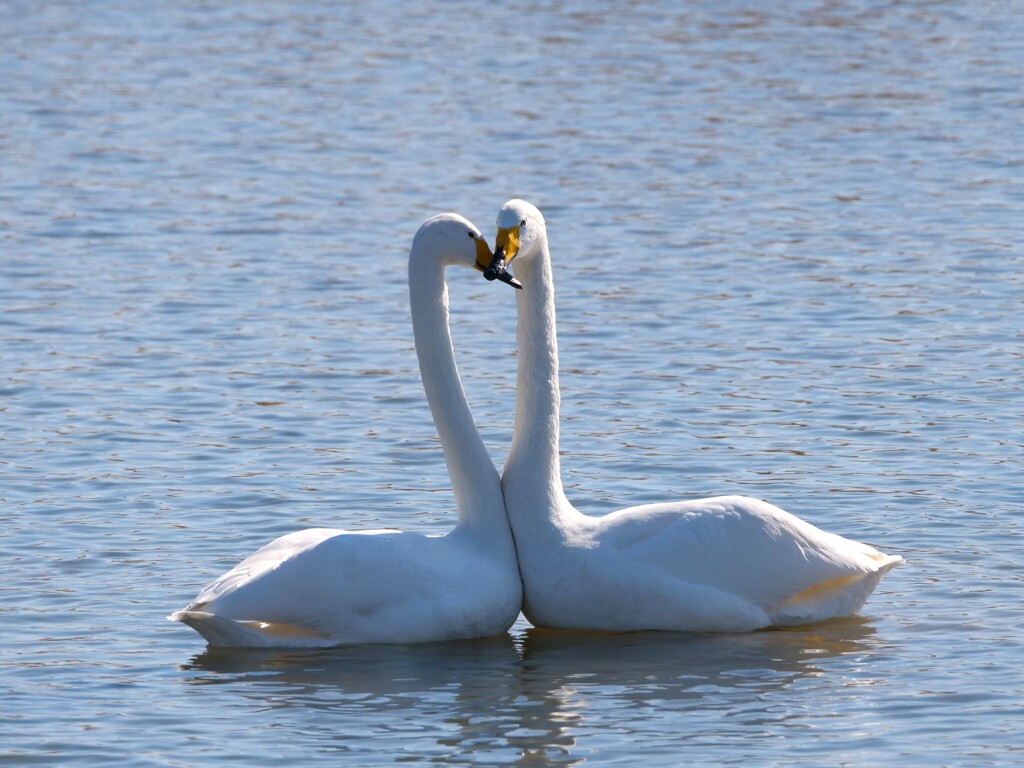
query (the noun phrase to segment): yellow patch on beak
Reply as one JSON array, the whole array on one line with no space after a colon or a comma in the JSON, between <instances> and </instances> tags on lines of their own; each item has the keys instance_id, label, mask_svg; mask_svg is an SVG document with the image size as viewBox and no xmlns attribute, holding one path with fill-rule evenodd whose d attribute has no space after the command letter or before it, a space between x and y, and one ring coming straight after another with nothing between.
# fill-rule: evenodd
<instances>
[{"instance_id":1,"label":"yellow patch on beak","mask_svg":"<svg viewBox=\"0 0 1024 768\"><path fill-rule=\"evenodd\" d=\"M518 251L520 246L519 235L519 226L515 226L504 229L499 228L497 232L495 248L496 253L501 252L507 264L511 263Z\"/></svg>"},{"instance_id":2,"label":"yellow patch on beak","mask_svg":"<svg viewBox=\"0 0 1024 768\"><path fill-rule=\"evenodd\" d=\"M486 241L482 238L476 238L476 253L477 251L476 261L474 266L480 271L484 271L489 268L492 262L492 253Z\"/></svg>"}]
</instances>

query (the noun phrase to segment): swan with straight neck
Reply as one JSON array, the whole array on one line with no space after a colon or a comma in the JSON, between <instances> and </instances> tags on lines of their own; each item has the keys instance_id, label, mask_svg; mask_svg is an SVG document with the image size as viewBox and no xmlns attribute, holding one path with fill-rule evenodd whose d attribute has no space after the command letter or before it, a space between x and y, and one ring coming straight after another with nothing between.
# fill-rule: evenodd
<instances>
[{"instance_id":1,"label":"swan with straight neck","mask_svg":"<svg viewBox=\"0 0 1024 768\"><path fill-rule=\"evenodd\" d=\"M584 630L748 631L766 627L796 625L852 615L859 610L885 573L903 558L885 555L870 546L826 532L766 502L738 495L631 507L599 517L583 515L566 499L561 480L559 454L559 380L553 279L545 221L538 208L522 200L511 200L499 209L494 261L502 269L511 266L523 289L517 292L519 354L514 435L501 480L506 507L516 544L524 590L524 615L537 627Z\"/></svg>"}]
</instances>

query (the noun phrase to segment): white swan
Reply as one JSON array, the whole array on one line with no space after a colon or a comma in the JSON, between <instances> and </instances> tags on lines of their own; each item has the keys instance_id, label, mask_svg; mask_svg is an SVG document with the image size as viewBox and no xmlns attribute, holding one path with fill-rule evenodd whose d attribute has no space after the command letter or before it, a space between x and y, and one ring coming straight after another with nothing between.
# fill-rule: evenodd
<instances>
[{"instance_id":1,"label":"white swan","mask_svg":"<svg viewBox=\"0 0 1024 768\"><path fill-rule=\"evenodd\" d=\"M268 544L205 588L187 608L168 617L196 629L211 645L245 647L318 647L360 643L413 643L490 636L506 631L517 618L521 605L521 581L498 476L475 425L457 371L448 323L448 299L444 273L445 265L475 266L478 261L488 264L491 254L478 229L460 215L444 214L428 219L415 234L409 258L409 289L416 350L425 391L444 452L456 500L458 523L446 536L428 536L393 530L348 531L331 529L310 529L288 534Z\"/></svg>"},{"instance_id":2,"label":"white swan","mask_svg":"<svg viewBox=\"0 0 1024 768\"><path fill-rule=\"evenodd\" d=\"M903 558L881 554L872 547L825 532L763 501L737 496L631 507L598 518L581 514L565 498L560 475L558 358L552 273L544 218L532 204L514 199L500 208L494 261L498 271L512 262L523 289L517 294L519 359L514 437L502 477L506 508L516 543L524 591L523 613L534 625L551 628L599 630L746 631L764 627L800 624L855 614L884 574Z\"/></svg>"}]
</instances>

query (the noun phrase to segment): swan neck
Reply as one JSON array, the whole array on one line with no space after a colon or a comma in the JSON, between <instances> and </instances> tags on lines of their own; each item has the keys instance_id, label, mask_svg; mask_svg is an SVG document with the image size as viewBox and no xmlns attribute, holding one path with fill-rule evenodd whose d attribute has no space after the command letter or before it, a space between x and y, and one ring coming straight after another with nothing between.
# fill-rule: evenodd
<instances>
[{"instance_id":1,"label":"swan neck","mask_svg":"<svg viewBox=\"0 0 1024 768\"><path fill-rule=\"evenodd\" d=\"M560 395L553 277L547 243L545 238L540 256L516 265L515 274L524 286L517 296L517 333L518 347L517 396L514 435L504 474L506 488L529 489L531 496L542 495L550 502L556 503L564 499L560 474L559 453L559 421Z\"/></svg>"},{"instance_id":2,"label":"swan neck","mask_svg":"<svg viewBox=\"0 0 1024 768\"><path fill-rule=\"evenodd\" d=\"M459 525L508 536L508 525L505 515L495 516L494 509L504 509L498 476L477 428L467 401L456 365L449 325L448 292L444 277L444 265L431 259L417 258L410 258L409 277L410 301L415 344L423 386L444 454L455 498Z\"/></svg>"}]
</instances>

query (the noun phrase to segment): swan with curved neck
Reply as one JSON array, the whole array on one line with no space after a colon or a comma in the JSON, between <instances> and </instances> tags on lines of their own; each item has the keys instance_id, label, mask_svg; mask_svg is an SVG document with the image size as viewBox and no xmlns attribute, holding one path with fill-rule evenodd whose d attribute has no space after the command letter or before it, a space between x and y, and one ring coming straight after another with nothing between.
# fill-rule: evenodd
<instances>
[{"instance_id":1,"label":"swan with curved neck","mask_svg":"<svg viewBox=\"0 0 1024 768\"><path fill-rule=\"evenodd\" d=\"M491 253L478 228L459 215L443 214L427 219L415 235L409 257L409 289L416 350L425 391L450 474L459 519L452 532L440 537L390 530L350 531L317 528L288 534L268 544L205 588L187 608L168 617L196 629L211 645L245 647L320 647L359 643L412 643L484 637L502 633L514 623L521 606L521 585L514 545L505 511L499 477L475 425L457 371L448 321L448 294L443 272L448 265L472 267L490 262Z\"/></svg>"},{"instance_id":2,"label":"swan with curved neck","mask_svg":"<svg viewBox=\"0 0 1024 768\"><path fill-rule=\"evenodd\" d=\"M598 518L579 513L565 497L560 474L558 357L552 272L545 222L539 210L523 200L511 200L500 209L494 261L499 271L511 264L523 289L517 293L519 359L514 434L501 482L516 544L524 590L523 614L537 627L595 630L746 631L772 626L797 625L856 613L885 573L903 559L819 529L777 507L752 498L733 496L631 507Z\"/></svg>"}]
</instances>

